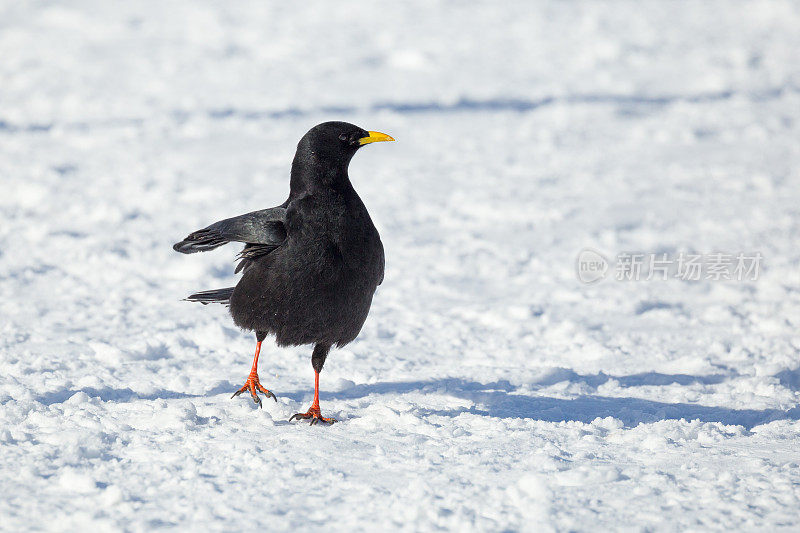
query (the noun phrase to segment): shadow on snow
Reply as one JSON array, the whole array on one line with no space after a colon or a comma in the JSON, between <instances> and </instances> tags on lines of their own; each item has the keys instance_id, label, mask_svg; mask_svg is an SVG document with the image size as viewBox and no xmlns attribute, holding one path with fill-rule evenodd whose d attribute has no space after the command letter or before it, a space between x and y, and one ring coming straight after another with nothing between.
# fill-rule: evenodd
<instances>
[{"instance_id":1,"label":"shadow on snow","mask_svg":"<svg viewBox=\"0 0 800 533\"><path fill-rule=\"evenodd\" d=\"M321 394L322 399L355 399L375 394L399 394L413 392L435 392L447 394L473 402L476 406L449 410L428 410L427 413L444 416L459 416L462 412L499 418L520 418L552 422L573 421L588 423L597 418L612 417L618 419L627 427L664 420L696 420L742 426L749 430L756 426L778 420L800 420L800 406L785 411L777 409L736 409L685 403L668 403L628 397L610 397L592 394L566 399L520 393L507 381L484 384L455 378L427 381L378 383L358 386L343 391ZM683 385L694 383L711 384L719 383L726 378L719 375L703 376L675 375L648 373L617 377L602 374L581 376L570 371L563 371L572 375L569 381L584 382L594 387L614 378L623 387L647 385L664 385L672 383ZM556 377L536 383L543 386L565 381Z\"/></svg>"},{"instance_id":2,"label":"shadow on snow","mask_svg":"<svg viewBox=\"0 0 800 533\"><path fill-rule=\"evenodd\" d=\"M43 394L33 399L46 406L65 402L76 393L83 392L93 398L98 398L104 402L118 402L122 403L140 400L150 400L185 399L212 396L229 392L231 393L239 388L231 383L221 383L202 394L190 394L162 389L146 394L136 392L129 388L118 388L104 387L100 388L86 387L71 389L64 389Z\"/></svg>"},{"instance_id":3,"label":"shadow on snow","mask_svg":"<svg viewBox=\"0 0 800 533\"><path fill-rule=\"evenodd\" d=\"M355 386L346 390L321 394L322 399L335 400L351 400L375 394L402 394L414 392L446 394L471 401L476 406L449 410L420 410L430 415L455 416L466 413L502 418L522 418L552 422L565 422L572 421L588 423L597 418L614 417L628 427L665 420L695 420L742 426L748 429L777 420L800 420L800 406L785 411L778 409L736 409L687 403L668 403L636 398L616 397L588 394L568 399L516 392L516 388L507 381L484 383L454 378L426 381L386 382ZM596 387L612 379L623 387L676 384L687 385L696 383L711 385L719 383L731 377L725 375L693 376L685 374L663 374L651 372L626 376L611 376L602 373L584 376L567 369L558 369L536 383L537 388L568 381ZM286 395L304 397L304 393Z\"/></svg>"},{"instance_id":4,"label":"shadow on snow","mask_svg":"<svg viewBox=\"0 0 800 533\"><path fill-rule=\"evenodd\" d=\"M484 383L456 378L445 378L436 380L399 382L383 382L355 386L342 391L321 393L321 400L352 400L374 395L403 394L416 392L444 394L474 402L474 407L445 410L418 409L419 414L455 417L463 413L500 418L516 418L555 422L574 421L588 423L597 418L614 417L628 427L665 420L696 420L742 426L749 430L756 426L778 420L800 420L800 406L788 410L770 409L737 409L686 403L668 403L628 397L611 397L594 394L588 394L568 399L519 392L507 381ZM676 384L717 384L729 377L724 375L695 376L680 374L645 373L625 376L610 376L605 374L581 375L567 369L558 369L532 385L537 388L567 381L595 387L614 379L621 387ZM36 400L45 405L57 404L65 401L78 392L110 402L128 402L137 400L182 399L212 396L231 393L239 387L232 383L221 382L203 394L190 394L166 390L158 390L148 394L138 393L128 388L116 389L108 387L61 390L41 395ZM311 391L277 392L278 396L301 402L306 400ZM788 381L785 376L778 376L783 381Z\"/></svg>"},{"instance_id":5,"label":"shadow on snow","mask_svg":"<svg viewBox=\"0 0 800 533\"><path fill-rule=\"evenodd\" d=\"M740 95L755 101L765 101L779 98L786 94L798 93L799 89L791 84L749 92L721 91L690 94L674 94L650 95L599 93L554 95L533 99L503 97L482 99L464 97L454 102L424 101L383 101L365 107L349 106L324 106L309 108L292 107L269 110L226 107L205 110L200 113L213 120L223 120L231 118L247 120L271 120L290 119L323 114L350 115L365 112L389 111L400 114L432 114L481 112L485 113L510 112L524 113L555 104L580 105L610 104L619 106L623 112L632 108L640 111L644 108L657 108L677 103L702 103L728 100ZM0 117L0 133L48 133L56 127L71 129L84 130L124 127L141 127L146 121L141 117L117 117L96 121L81 121L58 124L52 122L44 123L12 123ZM195 116L198 112L181 109L171 111L172 118L181 123Z\"/></svg>"}]
</instances>

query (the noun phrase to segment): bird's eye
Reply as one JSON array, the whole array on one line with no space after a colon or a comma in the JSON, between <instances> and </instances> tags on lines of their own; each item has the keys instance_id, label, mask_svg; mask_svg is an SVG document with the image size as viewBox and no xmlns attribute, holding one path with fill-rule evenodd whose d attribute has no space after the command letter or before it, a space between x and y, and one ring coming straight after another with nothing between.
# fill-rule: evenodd
<instances>
[{"instance_id":1,"label":"bird's eye","mask_svg":"<svg viewBox=\"0 0 800 533\"><path fill-rule=\"evenodd\" d=\"M339 139L342 141L347 141L348 139L348 138L347 134L343 133L339 135Z\"/></svg>"}]
</instances>

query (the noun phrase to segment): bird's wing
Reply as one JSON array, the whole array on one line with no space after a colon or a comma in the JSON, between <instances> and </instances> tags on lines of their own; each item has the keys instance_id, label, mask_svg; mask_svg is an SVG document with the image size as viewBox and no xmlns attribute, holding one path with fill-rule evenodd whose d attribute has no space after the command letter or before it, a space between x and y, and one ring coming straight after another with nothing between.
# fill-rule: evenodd
<instances>
[{"instance_id":1,"label":"bird's wing","mask_svg":"<svg viewBox=\"0 0 800 533\"><path fill-rule=\"evenodd\" d=\"M281 245L286 238L286 209L281 207L256 211L217 222L203 229L193 232L180 242L176 243L173 247L176 251L187 254L211 250L233 241L247 243L246 249L242 252L243 257L262 255Z\"/></svg>"}]
</instances>

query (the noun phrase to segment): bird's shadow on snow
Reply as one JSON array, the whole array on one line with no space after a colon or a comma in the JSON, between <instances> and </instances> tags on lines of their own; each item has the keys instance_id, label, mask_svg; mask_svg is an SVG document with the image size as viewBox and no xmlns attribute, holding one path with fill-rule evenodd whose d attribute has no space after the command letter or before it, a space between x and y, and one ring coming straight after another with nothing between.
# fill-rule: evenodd
<instances>
[{"instance_id":1,"label":"bird's shadow on snow","mask_svg":"<svg viewBox=\"0 0 800 533\"><path fill-rule=\"evenodd\" d=\"M589 394L567 399L521 392L507 381L484 383L455 378L426 381L386 382L356 386L343 391L321 394L322 399L356 399L375 394L401 394L415 392L444 394L468 400L474 404L470 408L463 407L447 410L419 410L422 414L454 417L466 413L501 418L519 418L552 422L573 421L588 423L598 418L614 417L628 427L634 427L641 423L651 423L664 420L696 420L742 426L749 430L756 426L778 420L800 420L800 406L788 410L770 409L737 409L686 403L669 403L629 397L611 397L594 394ZM722 375L696 376L680 374L647 373L616 377L601 373L594 375L578 375L571 371L564 371L536 383L540 387L564 381L584 382L593 388L613 378L623 387L676 384L717 384L730 377Z\"/></svg>"},{"instance_id":2,"label":"bird's shadow on snow","mask_svg":"<svg viewBox=\"0 0 800 533\"><path fill-rule=\"evenodd\" d=\"M473 406L450 409L429 409L421 408L416 411L425 416L433 415L454 417L466 413L489 417L531 419L551 422L574 421L588 423L598 418L612 417L621 421L626 427L666 420L696 420L742 426L749 430L756 426L778 420L800 420L800 406L788 410L770 409L737 409L686 403L669 403L630 397L610 397L597 394L587 394L568 399L558 398L522 391L507 381L484 383L457 378L443 378L424 381L386 382L357 385L337 392L321 392L321 400L351 400L376 395L396 395L416 392L443 394L470 401ZM651 372L624 376L611 376L606 374L580 375L568 369L557 369L535 383L532 388L541 388L563 382L580 383L595 388L611 380L624 387L703 384L712 385L721 383L732 376L720 374L697 376L682 374L664 374ZM226 394L239 387L232 383L220 382L202 394L191 394L167 390L158 390L145 394L136 392L129 388L114 389L110 387L96 388L64 389L40 395L36 400L45 405L61 404L79 391L103 401L128 402L137 400L184 399ZM307 399L309 391L278 392L279 396L300 402ZM796 387L798 370L775 376L782 382Z\"/></svg>"}]
</instances>

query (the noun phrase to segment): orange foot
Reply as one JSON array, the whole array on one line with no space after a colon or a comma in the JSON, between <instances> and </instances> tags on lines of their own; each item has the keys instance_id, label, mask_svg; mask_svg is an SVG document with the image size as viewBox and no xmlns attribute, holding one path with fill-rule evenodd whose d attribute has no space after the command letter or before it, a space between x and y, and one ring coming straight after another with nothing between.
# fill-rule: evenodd
<instances>
[{"instance_id":1,"label":"orange foot","mask_svg":"<svg viewBox=\"0 0 800 533\"><path fill-rule=\"evenodd\" d=\"M256 391L263 393L267 398L272 397L277 402L276 396L270 391L263 387L260 383L257 373L251 371L243 387L233 394L231 398L234 398L249 390L251 396L254 402L261 408L262 407L262 403Z\"/></svg>"},{"instance_id":2,"label":"orange foot","mask_svg":"<svg viewBox=\"0 0 800 533\"><path fill-rule=\"evenodd\" d=\"M311 405L313 406L305 413L299 413L292 415L289 420L290 422L296 418L299 420L302 419L311 419L310 424L311 426L321 421L328 424L332 424L336 422L336 419L323 417L321 415L321 411L319 406L315 406Z\"/></svg>"}]
</instances>

